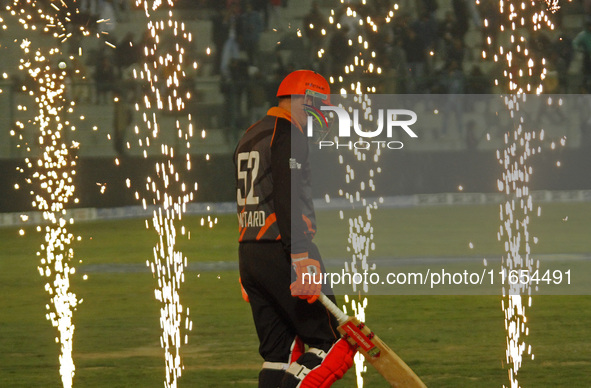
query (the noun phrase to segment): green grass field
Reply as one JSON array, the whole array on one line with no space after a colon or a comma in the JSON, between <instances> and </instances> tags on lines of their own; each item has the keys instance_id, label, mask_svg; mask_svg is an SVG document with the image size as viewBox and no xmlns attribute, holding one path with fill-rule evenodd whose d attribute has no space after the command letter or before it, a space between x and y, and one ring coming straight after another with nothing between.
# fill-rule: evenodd
<instances>
[{"instance_id":1,"label":"green grass field","mask_svg":"<svg viewBox=\"0 0 591 388\"><path fill-rule=\"evenodd\" d=\"M146 228L144 219L76 224L74 232L83 238L74 245L77 272L72 281L72 289L83 301L75 313L74 359L76 366L75 387L163 387L164 359L159 342L159 306L154 297L155 280L149 271L117 271L122 268L141 268L151 257L157 235ZM369 296L366 321L431 387L500 387L508 382L505 360L505 328L500 296ZM258 344L248 305L241 300L237 271L187 271L181 297L184 305L190 308L193 329L189 334L189 343L182 348L185 370L178 387L255 387L261 360L257 351ZM43 237L30 229L20 238L16 228L0 229L1 250L0 255L0 387L60 387L56 331L45 318L45 306L49 299L44 290L45 279L39 276L37 251ZM460 207L427 207L381 210L374 217L376 257L499 257L503 248L496 238L499 223L497 206L464 206ZM535 359L526 355L518 378L523 387L591 387L591 296L536 296L528 313L529 337ZM540 239L533 249L536 254L591 254L591 203L544 205L541 217L532 218L531 232ZM200 216L184 219L192 238L181 238L178 245L190 262L237 261L236 216L220 216L218 225L212 230L199 226ZM348 228L331 213L320 213L317 241L325 258L342 257ZM379 375L369 367L365 379L365 387L388 387ZM350 371L335 387L355 387L354 372Z\"/></svg>"}]
</instances>

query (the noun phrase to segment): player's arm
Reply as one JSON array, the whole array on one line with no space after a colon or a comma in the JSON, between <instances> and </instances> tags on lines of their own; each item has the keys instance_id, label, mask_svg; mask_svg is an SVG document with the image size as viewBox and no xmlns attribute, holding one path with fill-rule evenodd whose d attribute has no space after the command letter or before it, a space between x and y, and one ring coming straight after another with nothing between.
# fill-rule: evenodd
<instances>
[{"instance_id":1,"label":"player's arm","mask_svg":"<svg viewBox=\"0 0 591 388\"><path fill-rule=\"evenodd\" d=\"M301 142L298 138L292 139L290 122L284 119L278 119L271 147L271 164L273 184L273 200L282 242L286 251L291 254L307 254L309 246L309 240L306 234L307 227L301 216L302 212L302 207L299 197L302 181L301 170L297 168L297 163L307 156L304 150L299 150L301 144L296 144L292 155L292 141Z\"/></svg>"},{"instance_id":2,"label":"player's arm","mask_svg":"<svg viewBox=\"0 0 591 388\"><path fill-rule=\"evenodd\" d=\"M318 276L321 272L319 262L308 256L310 241L306 233L308 228L302 216L301 192L303 187L302 171L301 166L307 158L307 144L305 136L292 136L291 125L287 120L278 120L272 145L271 156L271 163L273 183L273 198L277 221L284 249L289 253L297 276L297 281L292 284L292 294L308 300L312 304L320 294L321 282L305 281L312 280L314 275Z\"/></svg>"}]
</instances>

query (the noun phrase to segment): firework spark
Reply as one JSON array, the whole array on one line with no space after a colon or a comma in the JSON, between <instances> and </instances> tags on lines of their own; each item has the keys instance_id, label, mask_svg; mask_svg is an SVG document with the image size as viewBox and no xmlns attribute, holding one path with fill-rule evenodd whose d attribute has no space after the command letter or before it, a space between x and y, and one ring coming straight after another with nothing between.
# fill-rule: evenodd
<instances>
[{"instance_id":1,"label":"firework spark","mask_svg":"<svg viewBox=\"0 0 591 388\"><path fill-rule=\"evenodd\" d=\"M544 139L544 132L528 129L529 124L520 110L520 105L526 103L527 97L524 93L532 93L539 94L543 92L543 82L547 74L547 59L536 57L528 45L531 37L543 28L553 30L554 26L549 15L559 9L558 0L534 1L520 1L500 0L498 9L501 16L501 21L498 27L503 42L499 44L493 56L494 62L506 61L503 76L507 83L507 91L512 94L504 97L505 104L515 124L515 129L504 137L505 148L497 151L497 158L504 169L502 176L498 181L498 190L507 194L507 200L499 209L501 225L497 236L499 241L504 241L505 253L503 260L503 270L508 271L518 269L531 270L537 265L531 254L531 243L537 239L529 233L530 216L534 209L533 201L529 188L529 182L533 173L530 158L542 149L539 145ZM508 289L503 288L502 308L504 312L507 337L506 360L509 366L508 374L511 388L519 387L518 375L525 353L534 359L534 355L524 339L529 333L526 311L532 304L531 289L528 284L511 284ZM487 37L488 46L493 46L493 37ZM484 19L484 25L488 27L489 21ZM495 85L500 86L499 80L495 79ZM485 50L482 58L486 58ZM540 213L539 206L536 213Z\"/></svg>"},{"instance_id":2,"label":"firework spark","mask_svg":"<svg viewBox=\"0 0 591 388\"><path fill-rule=\"evenodd\" d=\"M349 91L353 94L353 105L361 107L365 117L371 117L372 111L371 100L366 93L376 93L379 81L376 77L382 75L382 69L377 61L376 49L371 45L378 33L380 25L390 23L395 13L399 9L398 4L394 4L386 13L382 20L375 20L370 16L362 16L362 12L367 3L363 0L356 10L350 6L344 6L344 13L338 21L337 14L333 8L327 21L337 30L342 30L342 22L352 26L348 40L348 44L352 51L352 57L350 63L343 63L332 68L338 72L330 75L329 80L332 85L341 88L339 93L343 96L347 96L347 82ZM379 146L370 158L363 152L359 150L353 150L353 160L346 162L340 154L339 163L344 166L346 171L345 180L348 187L340 190L339 194L352 203L362 206L364 210L359 216L348 218L349 230L348 245L347 249L352 259L350 267L346 262L346 270L355 273L369 270L368 258L371 251L375 250L375 243L373 239L373 229L371 225L372 213L378 206L377 202L369 202L363 197L365 189L375 190L375 175L380 172L380 168L371 168L364 173L358 172L356 180L354 166L363 163L372 162L377 165L381 154ZM367 284L363 290L357 290L354 284L353 292L358 294L360 300L349 300L346 296L346 302L351 304L351 308L359 320L364 321L368 301L366 297L361 298L361 292L367 294ZM358 353L355 355L356 385L360 388L364 386L363 374L366 370L365 361L362 355ZM323 58L326 50L320 49L317 54L319 58ZM346 312L348 306L342 306ZM327 33L322 29L322 36ZM345 219L342 211L341 218Z\"/></svg>"},{"instance_id":3,"label":"firework spark","mask_svg":"<svg viewBox=\"0 0 591 388\"><path fill-rule=\"evenodd\" d=\"M185 279L184 270L187 265L187 259L176 247L177 229L185 235L185 228L179 225L197 186L192 187L183 181L183 173L191 171L190 144L193 134L191 115L183 114L185 102L191 98L191 92L183 89L187 74L187 49L192 39L191 33L187 32L183 23L175 19L172 10L167 11L167 20L156 20L151 14L163 5L161 1L139 1L135 3L145 10L148 40L144 48L145 61L140 71L133 72L137 81L149 83L149 92L142 97L143 107L136 103L136 109L142 116L148 134L142 139L140 126L135 126L135 132L138 136L138 144L147 159L152 145L160 145L160 161L156 162L154 176L147 176L145 184L146 196L136 192L136 198L142 202L145 209L150 201L156 208L153 213L152 224L159 238L155 247L153 260L147 262L158 282L154 297L160 302L161 346L164 350L166 374L165 387L176 387L183 369L180 351L182 343L187 343L188 336L182 334L183 330L191 331L192 323L189 317L189 309L182 305L179 295L180 288ZM173 144L167 144L160 136L165 134L160 122L162 112L184 117L175 121L174 131L176 139ZM182 153L184 148L184 157L178 158L175 154ZM198 64L192 63L189 67L195 69ZM172 7L174 2L169 0L168 5ZM127 185L131 188L131 182L127 179Z\"/></svg>"},{"instance_id":4,"label":"firework spark","mask_svg":"<svg viewBox=\"0 0 591 388\"><path fill-rule=\"evenodd\" d=\"M16 122L16 127L22 131L28 126L35 128L37 135L35 141L27 142L20 132L17 139L31 156L24 159L31 174L26 180L32 187L33 207L42 212L46 227L37 226L37 231L45 231L45 239L37 254L40 258L39 274L48 280L44 288L51 298L46 307L47 311L46 317L58 331L56 341L61 347L59 372L64 387L72 387L75 367L72 355L74 330L73 311L80 302L70 290L70 277L76 273L72 263L74 252L71 246L74 241L81 239L68 231L73 219L66 217L66 207L79 201L74 198L75 185L73 181L76 171L75 143L66 141L64 133L66 129L75 130L75 126L65 117L74 111L75 103L66 101L66 81L67 73L62 45L71 36L68 26L76 9L68 6L64 1L52 1L41 3L28 0L15 2L7 7L12 17L16 19L24 30L41 32L54 38L56 44L36 47L36 40L23 40L20 45L23 53L19 68L31 82L22 88L36 105L37 113L33 120L26 122ZM19 105L18 110L24 112L28 110L26 105ZM16 136L17 132L13 130L10 135Z\"/></svg>"},{"instance_id":5,"label":"firework spark","mask_svg":"<svg viewBox=\"0 0 591 388\"><path fill-rule=\"evenodd\" d=\"M380 81L375 77L383 74L383 70L378 61L378 53L372 43L376 41L380 28L384 24L389 24L392 20L399 7L397 3L385 12L385 16L377 19L363 12L367 5L367 1L363 0L357 7L344 6L346 0L340 0L344 8L344 13L337 21L338 13L332 8L328 20L335 29L335 31L342 30L344 25L351 26L347 36L347 43L352 53L352 57L349 63L339 64L332 69L338 74L331 74L330 83L342 86L339 93L344 94L348 91L356 94L367 93L376 93ZM320 49L317 54L319 58L323 58L326 53L324 49ZM325 30L322 30L322 35L326 34ZM349 82L348 89L346 86Z\"/></svg>"}]
</instances>

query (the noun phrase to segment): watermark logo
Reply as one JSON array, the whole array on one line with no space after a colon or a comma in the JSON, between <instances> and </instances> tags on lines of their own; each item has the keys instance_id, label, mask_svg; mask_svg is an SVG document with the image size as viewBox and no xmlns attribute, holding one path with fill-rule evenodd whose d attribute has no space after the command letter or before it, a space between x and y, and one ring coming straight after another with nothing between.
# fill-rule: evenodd
<instances>
[{"instance_id":1,"label":"watermark logo","mask_svg":"<svg viewBox=\"0 0 591 388\"><path fill-rule=\"evenodd\" d=\"M391 140L395 131L401 130L407 135L412 138L419 137L410 127L417 122L417 115L414 111L406 109L378 109L375 130L364 130L360 122L360 113L359 109L352 109L352 120L350 113L346 109L336 106L321 106L319 112L324 118L324 112L332 112L338 124L338 136L334 141L330 140L321 140L317 143L319 149L332 148L343 148L368 150L373 147L393 149L402 149L404 146L403 142L396 140ZM314 137L314 120L318 121L317 115L308 115L307 128L307 137ZM353 136L353 132L362 139L358 141L348 140ZM386 140L378 140L376 139L385 132Z\"/></svg>"}]
</instances>

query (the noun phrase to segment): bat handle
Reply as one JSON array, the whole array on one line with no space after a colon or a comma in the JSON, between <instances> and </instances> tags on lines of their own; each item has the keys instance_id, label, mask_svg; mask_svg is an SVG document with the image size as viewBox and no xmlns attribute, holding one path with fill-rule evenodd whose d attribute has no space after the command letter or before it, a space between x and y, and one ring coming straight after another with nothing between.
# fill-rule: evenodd
<instances>
[{"instance_id":1,"label":"bat handle","mask_svg":"<svg viewBox=\"0 0 591 388\"><path fill-rule=\"evenodd\" d=\"M330 312L337 320L339 324L340 325L346 322L349 318L346 314L331 301L325 294L321 293L318 299Z\"/></svg>"}]
</instances>

